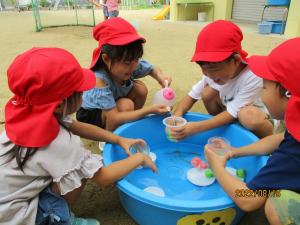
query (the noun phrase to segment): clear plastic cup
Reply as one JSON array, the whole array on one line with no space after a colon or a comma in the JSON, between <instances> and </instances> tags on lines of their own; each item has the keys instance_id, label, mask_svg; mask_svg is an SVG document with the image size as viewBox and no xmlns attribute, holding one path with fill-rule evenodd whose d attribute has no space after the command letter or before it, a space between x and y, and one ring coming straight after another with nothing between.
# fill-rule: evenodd
<instances>
[{"instance_id":1,"label":"clear plastic cup","mask_svg":"<svg viewBox=\"0 0 300 225\"><path fill-rule=\"evenodd\" d=\"M186 119L185 119L181 117L173 116L172 116L165 118L163 121L163 123L166 127L166 132L167 138L168 140L173 142L177 142L177 140L172 137L171 134L171 128L175 128L182 127L187 123Z\"/></svg>"},{"instance_id":2,"label":"clear plastic cup","mask_svg":"<svg viewBox=\"0 0 300 225\"><path fill-rule=\"evenodd\" d=\"M221 156L225 156L226 153L229 152L229 149L223 146L230 146L230 143L226 138L222 137L216 137L218 136L209 138L207 144L209 145L210 149L212 149L217 155Z\"/></svg>"},{"instance_id":3,"label":"clear plastic cup","mask_svg":"<svg viewBox=\"0 0 300 225\"><path fill-rule=\"evenodd\" d=\"M150 151L150 149L148 145L146 144L148 143L143 144L139 143L134 143L136 144L131 145L129 149L129 151L133 154L140 152L141 153L146 154L144 155L149 155Z\"/></svg>"}]
</instances>

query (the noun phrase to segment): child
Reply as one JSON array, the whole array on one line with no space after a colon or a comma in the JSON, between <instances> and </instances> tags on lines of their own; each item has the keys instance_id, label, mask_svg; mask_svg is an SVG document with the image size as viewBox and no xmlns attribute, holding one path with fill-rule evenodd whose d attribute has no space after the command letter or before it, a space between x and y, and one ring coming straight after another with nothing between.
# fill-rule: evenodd
<instances>
[{"instance_id":1,"label":"child","mask_svg":"<svg viewBox=\"0 0 300 225\"><path fill-rule=\"evenodd\" d=\"M67 51L57 48L34 48L16 57L8 70L8 85L14 95L5 106L5 130L0 136L0 220L2 225L38 225L42 224L61 225L79 224L92 225L100 224L97 220L76 218L69 212L69 207L78 196L86 183L86 179L90 179L100 185L109 185L126 175L137 166L142 165L149 167L156 172L156 168L149 157L138 153L104 167L101 155L93 154L82 146L79 137L69 132L67 127L72 126L64 116L75 112L81 104L82 91L92 88L95 84L95 75L89 70L81 68L76 59ZM115 136L106 134L106 138L113 140ZM91 125L84 128L88 129Z\"/></svg>"},{"instance_id":2,"label":"child","mask_svg":"<svg viewBox=\"0 0 300 225\"><path fill-rule=\"evenodd\" d=\"M185 126L181 128L171 130L172 137L176 139L181 139L193 134L222 126L233 122L237 119L243 126L252 131L259 137L263 137L272 134L272 125L267 119L267 115L260 108L264 107L258 96L262 87L262 80L254 75L249 69L247 65L246 52L242 50L241 43L243 36L241 31L238 26L231 22L222 20L218 20L208 25L199 33L194 54L192 61L197 63L201 68L204 75L202 79L196 84L192 88L188 95L180 103L174 113L177 116L181 116L189 110L197 100L202 100L209 114L215 116L208 120L195 122L190 122Z\"/></svg>"},{"instance_id":3,"label":"child","mask_svg":"<svg viewBox=\"0 0 300 225\"><path fill-rule=\"evenodd\" d=\"M118 17L119 14L118 5L119 4L121 3L121 0L105 0L105 5L106 3L108 13L108 17L111 18Z\"/></svg>"},{"instance_id":4,"label":"child","mask_svg":"<svg viewBox=\"0 0 300 225\"><path fill-rule=\"evenodd\" d=\"M82 105L75 117L80 121L96 125L112 131L120 125L124 123L138 119L150 113L163 114L167 112L167 107L163 105L156 105L142 108L146 100L148 90L144 83L135 79L143 77L149 74L163 87L166 79L171 84L171 78L163 74L161 70L153 66L144 60L140 60L143 54L143 48L142 44L146 41L144 38L138 35L134 27L122 18L112 18L97 25L93 31L93 36L99 43L98 47L94 50L91 67L96 76L96 87L88 91L84 92Z\"/></svg>"},{"instance_id":5,"label":"child","mask_svg":"<svg viewBox=\"0 0 300 225\"><path fill-rule=\"evenodd\" d=\"M248 61L250 69L258 76L264 79L262 84L264 85L261 96L271 115L276 119L285 119L287 130L284 135L278 134L266 137L251 145L239 148L232 148L227 157L218 157L207 145L205 148L205 155L219 183L238 206L245 211L253 211L265 205L265 212L270 224L274 225L300 224L300 194L300 172L299 168L300 162L300 93L299 85L300 79L299 73L300 69L300 37L286 41L277 47L267 56L251 56ZM266 164L253 179L245 183L231 176L225 169L226 160L232 157L239 157L249 155L261 155L263 154L271 154Z\"/></svg>"}]
</instances>

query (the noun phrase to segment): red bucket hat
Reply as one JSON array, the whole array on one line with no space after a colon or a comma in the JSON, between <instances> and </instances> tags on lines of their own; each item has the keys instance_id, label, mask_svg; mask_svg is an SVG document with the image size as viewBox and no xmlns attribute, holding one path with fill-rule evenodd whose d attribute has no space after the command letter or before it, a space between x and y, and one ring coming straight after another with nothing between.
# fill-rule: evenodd
<instances>
[{"instance_id":1,"label":"red bucket hat","mask_svg":"<svg viewBox=\"0 0 300 225\"><path fill-rule=\"evenodd\" d=\"M10 140L17 145L28 147L40 147L48 145L57 135L59 131L59 124L53 113L59 103L64 99L70 96L75 92L80 92L94 87L96 81L93 72L87 69L82 68L72 54L63 49L55 48L34 48L17 56L9 67L7 72L9 89L15 94L7 103L5 107L5 127L6 133Z\"/></svg>"},{"instance_id":2,"label":"red bucket hat","mask_svg":"<svg viewBox=\"0 0 300 225\"><path fill-rule=\"evenodd\" d=\"M91 68L93 68L98 60L99 57L102 49L102 46L106 44L115 45L124 45L128 44L137 40L142 40L143 42L147 42L146 41L143 37L139 35L135 29L130 23L123 19L119 17L115 17L117 18L112 18L103 22L99 24L93 28L93 35L94 39L98 41L98 47L94 49L92 60L90 67Z\"/></svg>"},{"instance_id":3,"label":"red bucket hat","mask_svg":"<svg viewBox=\"0 0 300 225\"><path fill-rule=\"evenodd\" d=\"M191 60L193 62L201 61L210 62L220 62L226 59L235 52L240 54L241 58L245 63L247 61L246 57L248 53L242 50L241 43L243 39L243 35L239 27L233 23L228 21L222 20L218 20L211 23L206 26L199 32L196 44L196 48L193 56Z\"/></svg>"},{"instance_id":4,"label":"red bucket hat","mask_svg":"<svg viewBox=\"0 0 300 225\"><path fill-rule=\"evenodd\" d=\"M250 69L258 76L264 79L278 82L286 89L291 93L291 98L289 99L285 114L286 125L288 130L294 138L300 141L300 90L299 86L300 78L300 38L295 38L284 42L274 49L271 52L268 56L253 56L248 59Z\"/></svg>"}]
</instances>

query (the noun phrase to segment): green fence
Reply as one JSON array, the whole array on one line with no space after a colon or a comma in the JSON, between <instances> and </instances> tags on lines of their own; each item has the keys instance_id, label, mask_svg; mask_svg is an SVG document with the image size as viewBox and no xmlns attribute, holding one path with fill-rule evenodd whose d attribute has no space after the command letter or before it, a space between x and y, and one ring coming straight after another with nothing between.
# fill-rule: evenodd
<instances>
[{"instance_id":1,"label":"green fence","mask_svg":"<svg viewBox=\"0 0 300 225\"><path fill-rule=\"evenodd\" d=\"M79 1L75 0L56 0L52 2L48 2L47 0L31 0L32 9L35 22L35 28L37 32L38 32L45 28L67 26L95 26L95 19L94 6L90 2L83 0Z\"/></svg>"}]
</instances>

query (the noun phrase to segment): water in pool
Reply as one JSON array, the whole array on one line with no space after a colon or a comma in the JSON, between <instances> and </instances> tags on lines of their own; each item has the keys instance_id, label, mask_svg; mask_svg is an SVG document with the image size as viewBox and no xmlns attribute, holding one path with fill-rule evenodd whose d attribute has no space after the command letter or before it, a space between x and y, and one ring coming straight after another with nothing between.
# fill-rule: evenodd
<instances>
[{"instance_id":1,"label":"water in pool","mask_svg":"<svg viewBox=\"0 0 300 225\"><path fill-rule=\"evenodd\" d=\"M226 195L222 188L220 186L216 180L212 185L202 187L194 185L187 180L186 174L188 170L192 168L191 161L193 157L199 157L203 160L205 160L202 146L178 142L180 143L162 144L158 146L152 146L150 150L156 154L157 158L155 163L158 168L158 173L154 174L149 168L137 169L130 173L125 179L137 187L143 190L149 187L158 187L164 192L165 196L175 199L192 200L206 200L215 199ZM229 161L226 166L232 167L237 169L238 168Z\"/></svg>"}]
</instances>

